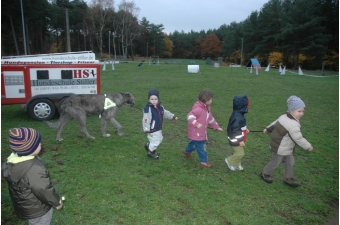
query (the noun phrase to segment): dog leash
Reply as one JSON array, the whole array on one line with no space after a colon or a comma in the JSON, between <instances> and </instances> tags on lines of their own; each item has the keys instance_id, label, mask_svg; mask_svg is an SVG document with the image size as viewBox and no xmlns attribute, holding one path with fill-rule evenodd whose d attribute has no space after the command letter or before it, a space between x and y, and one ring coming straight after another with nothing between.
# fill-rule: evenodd
<instances>
[{"instance_id":1,"label":"dog leash","mask_svg":"<svg viewBox=\"0 0 340 225\"><path fill-rule=\"evenodd\" d=\"M248 131L251 132L263 132L263 130L250 130L252 131ZM140 109L138 110L142 110L144 109L134 106L130 106L133 108ZM183 122L187 122L187 120L179 119L178 120ZM212 129L214 128L208 127L208 129Z\"/></svg>"},{"instance_id":2,"label":"dog leash","mask_svg":"<svg viewBox=\"0 0 340 225\"><path fill-rule=\"evenodd\" d=\"M144 110L143 109L135 106L131 106L129 107L135 108L140 110Z\"/></svg>"}]
</instances>

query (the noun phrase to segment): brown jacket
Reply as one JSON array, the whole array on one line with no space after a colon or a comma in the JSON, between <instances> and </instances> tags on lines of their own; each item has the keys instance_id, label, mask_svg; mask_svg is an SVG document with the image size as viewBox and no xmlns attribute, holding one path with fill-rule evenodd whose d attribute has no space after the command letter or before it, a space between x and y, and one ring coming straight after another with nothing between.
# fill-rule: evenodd
<instances>
[{"instance_id":1,"label":"brown jacket","mask_svg":"<svg viewBox=\"0 0 340 225\"><path fill-rule=\"evenodd\" d=\"M305 150L307 150L312 146L302 135L300 128L301 127L299 121L292 116L292 115L288 113L281 116L276 120L269 125L266 129L268 133L271 133L271 137L270 146L271 150L279 155L292 155L296 144Z\"/></svg>"}]
</instances>

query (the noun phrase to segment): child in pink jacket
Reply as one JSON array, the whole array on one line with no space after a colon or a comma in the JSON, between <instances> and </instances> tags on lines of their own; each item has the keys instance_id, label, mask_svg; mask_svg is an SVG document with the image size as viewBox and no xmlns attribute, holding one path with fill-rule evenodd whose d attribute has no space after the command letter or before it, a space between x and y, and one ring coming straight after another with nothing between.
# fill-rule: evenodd
<instances>
[{"instance_id":1,"label":"child in pink jacket","mask_svg":"<svg viewBox=\"0 0 340 225\"><path fill-rule=\"evenodd\" d=\"M188 137L190 141L183 153L188 157L192 157L192 152L196 149L200 160L200 165L211 169L212 165L208 163L208 158L206 149L207 131L208 126L211 126L214 130L223 131L215 120L210 110L211 102L212 104L213 93L208 90L203 90L199 93L198 100L193 106L187 117L188 123Z\"/></svg>"}]
</instances>

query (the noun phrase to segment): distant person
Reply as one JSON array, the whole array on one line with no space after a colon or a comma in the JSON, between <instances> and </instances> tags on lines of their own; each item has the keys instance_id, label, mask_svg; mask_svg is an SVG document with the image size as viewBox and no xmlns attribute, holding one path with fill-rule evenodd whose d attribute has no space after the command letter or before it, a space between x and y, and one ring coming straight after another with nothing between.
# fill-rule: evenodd
<instances>
[{"instance_id":1,"label":"distant person","mask_svg":"<svg viewBox=\"0 0 340 225\"><path fill-rule=\"evenodd\" d=\"M178 117L169 111L165 109L161 103L159 95L159 91L155 89L151 89L148 93L148 102L143 110L143 119L142 124L143 130L147 135L149 142L144 146L146 150L149 157L154 159L158 159L160 157L156 154L156 150L160 143L162 142L163 138L162 132L163 118L178 120Z\"/></svg>"},{"instance_id":2,"label":"distant person","mask_svg":"<svg viewBox=\"0 0 340 225\"><path fill-rule=\"evenodd\" d=\"M275 169L284 161L285 174L284 183L292 187L298 187L299 185L294 179L294 157L293 152L296 144L305 150L309 151L309 152L313 151L313 147L302 135L300 129L301 125L300 125L299 121L304 114L305 108L305 104L299 97L295 96L290 96L287 101L288 111L286 114L282 115L263 130L263 133L271 133L270 148L272 152L272 157L270 161L264 168L260 175L263 180L268 183L272 183L272 178L271 176Z\"/></svg>"},{"instance_id":3,"label":"distant person","mask_svg":"<svg viewBox=\"0 0 340 225\"><path fill-rule=\"evenodd\" d=\"M198 100L194 104L191 110L187 115L188 127L188 137L190 140L184 152L182 153L191 158L193 156L192 153L195 149L197 151L200 161L200 165L204 167L211 168L212 166L208 161L208 156L206 148L206 140L208 140L208 134L207 130L209 126L216 130L223 131L215 120L213 116L210 108L212 103L213 97L213 93L208 90L203 90L199 93Z\"/></svg>"},{"instance_id":4,"label":"distant person","mask_svg":"<svg viewBox=\"0 0 340 225\"><path fill-rule=\"evenodd\" d=\"M244 155L244 149L246 140L246 136L249 131L246 125L246 119L244 114L247 113L250 106L249 98L245 95L236 95L233 99L233 111L229 119L229 122L227 128L228 141L232 148L234 152L234 154L224 159L227 164L229 169L233 171L239 170L241 171L244 169L241 163L241 161Z\"/></svg>"},{"instance_id":5,"label":"distant person","mask_svg":"<svg viewBox=\"0 0 340 225\"><path fill-rule=\"evenodd\" d=\"M49 173L41 158L38 155L41 150L41 135L36 129L20 127L20 128L13 128L9 130L9 141L12 151L11 155L7 158L7 162L3 163L2 168L2 173L8 184L9 191L15 211L18 217L28 220L29 225L46 225L51 224L53 213L53 206L58 210L63 206L61 198L56 192L51 181Z\"/></svg>"}]
</instances>

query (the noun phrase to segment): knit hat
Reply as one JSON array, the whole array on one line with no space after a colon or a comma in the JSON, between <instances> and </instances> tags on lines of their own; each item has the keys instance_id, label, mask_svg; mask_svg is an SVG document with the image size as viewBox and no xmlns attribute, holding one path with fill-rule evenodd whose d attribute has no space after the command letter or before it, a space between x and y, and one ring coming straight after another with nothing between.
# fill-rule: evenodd
<instances>
[{"instance_id":1,"label":"knit hat","mask_svg":"<svg viewBox=\"0 0 340 225\"><path fill-rule=\"evenodd\" d=\"M40 133L36 130L31 128L26 128L22 127L20 128L13 128L9 130L9 138L10 146L13 152L17 153L20 156L27 156L33 153L38 147L41 141L41 137Z\"/></svg>"},{"instance_id":2,"label":"knit hat","mask_svg":"<svg viewBox=\"0 0 340 225\"><path fill-rule=\"evenodd\" d=\"M304 108L306 107L305 104L299 97L295 96L290 96L287 101L288 111L291 112L300 108Z\"/></svg>"},{"instance_id":3,"label":"knit hat","mask_svg":"<svg viewBox=\"0 0 340 225\"><path fill-rule=\"evenodd\" d=\"M148 101L150 98L150 96L154 95L158 97L158 103L160 103L159 91L156 89L151 89L148 93Z\"/></svg>"}]
</instances>

